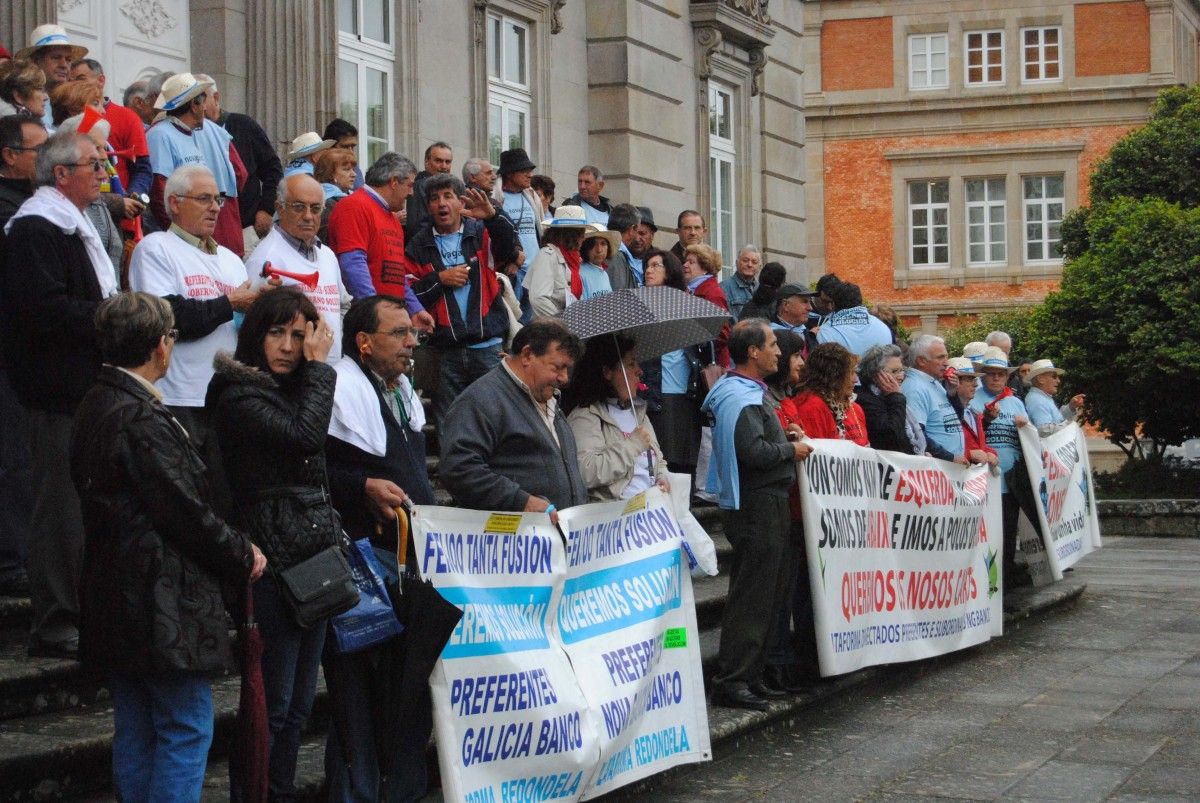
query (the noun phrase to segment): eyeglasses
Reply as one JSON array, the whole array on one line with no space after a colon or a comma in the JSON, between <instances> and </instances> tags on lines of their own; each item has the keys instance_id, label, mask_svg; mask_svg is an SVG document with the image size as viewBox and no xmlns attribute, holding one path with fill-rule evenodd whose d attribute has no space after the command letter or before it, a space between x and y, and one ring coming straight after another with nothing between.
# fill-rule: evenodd
<instances>
[{"instance_id":1,"label":"eyeglasses","mask_svg":"<svg viewBox=\"0 0 1200 803\"><path fill-rule=\"evenodd\" d=\"M105 161L100 159L93 159L78 163L69 163L61 165L72 169L79 168L85 168L89 167L94 171L101 171L105 170Z\"/></svg>"},{"instance_id":2,"label":"eyeglasses","mask_svg":"<svg viewBox=\"0 0 1200 803\"><path fill-rule=\"evenodd\" d=\"M179 329L173 328L167 331L164 336L165 337L170 340L173 341L177 340L179 336Z\"/></svg>"},{"instance_id":3,"label":"eyeglasses","mask_svg":"<svg viewBox=\"0 0 1200 803\"><path fill-rule=\"evenodd\" d=\"M285 208L298 215L303 215L306 211L314 215L321 215L324 210L324 204L305 204L301 202L291 202L293 203L282 204Z\"/></svg>"},{"instance_id":4,"label":"eyeglasses","mask_svg":"<svg viewBox=\"0 0 1200 803\"><path fill-rule=\"evenodd\" d=\"M224 206L227 200L224 195L217 195L205 194L197 196L180 194L174 197L183 198L187 198L195 201L204 207L211 206L214 202L220 208Z\"/></svg>"},{"instance_id":5,"label":"eyeglasses","mask_svg":"<svg viewBox=\"0 0 1200 803\"><path fill-rule=\"evenodd\" d=\"M377 331L372 333L387 336L402 340L404 340L416 333L418 331L413 327L402 327L388 331Z\"/></svg>"}]
</instances>

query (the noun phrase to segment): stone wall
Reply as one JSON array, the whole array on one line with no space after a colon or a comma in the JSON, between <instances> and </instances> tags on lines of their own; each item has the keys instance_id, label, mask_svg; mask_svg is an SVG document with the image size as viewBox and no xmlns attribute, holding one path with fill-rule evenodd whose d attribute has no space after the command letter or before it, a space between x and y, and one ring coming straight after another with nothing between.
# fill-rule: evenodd
<instances>
[{"instance_id":1,"label":"stone wall","mask_svg":"<svg viewBox=\"0 0 1200 803\"><path fill-rule=\"evenodd\" d=\"M1200 538L1200 500L1098 500L1098 511L1102 537L1129 536L1158 536Z\"/></svg>"}]
</instances>

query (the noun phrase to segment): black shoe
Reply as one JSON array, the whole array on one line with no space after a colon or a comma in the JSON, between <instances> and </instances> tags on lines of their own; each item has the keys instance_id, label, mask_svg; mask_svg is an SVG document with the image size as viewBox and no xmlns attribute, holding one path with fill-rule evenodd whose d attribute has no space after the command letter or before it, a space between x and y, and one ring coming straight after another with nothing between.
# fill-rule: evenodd
<instances>
[{"instance_id":1,"label":"black shoe","mask_svg":"<svg viewBox=\"0 0 1200 803\"><path fill-rule=\"evenodd\" d=\"M776 691L786 695L794 695L805 691L806 687L797 678L798 672L793 664L786 666L767 666L764 670L762 684L764 688Z\"/></svg>"},{"instance_id":2,"label":"black shoe","mask_svg":"<svg viewBox=\"0 0 1200 803\"><path fill-rule=\"evenodd\" d=\"M777 700L786 698L791 696L790 693L782 689L774 688L761 682L750 684L750 690L758 696L768 700Z\"/></svg>"},{"instance_id":3,"label":"black shoe","mask_svg":"<svg viewBox=\"0 0 1200 803\"><path fill-rule=\"evenodd\" d=\"M740 686L716 686L713 690L711 699L713 706L754 710L764 712L768 711L770 706L769 701L752 692L748 687Z\"/></svg>"},{"instance_id":4,"label":"black shoe","mask_svg":"<svg viewBox=\"0 0 1200 803\"><path fill-rule=\"evenodd\" d=\"M58 641L45 641L37 637L31 638L28 653L28 657L51 658L70 660L78 660L79 645L77 633Z\"/></svg>"}]
</instances>

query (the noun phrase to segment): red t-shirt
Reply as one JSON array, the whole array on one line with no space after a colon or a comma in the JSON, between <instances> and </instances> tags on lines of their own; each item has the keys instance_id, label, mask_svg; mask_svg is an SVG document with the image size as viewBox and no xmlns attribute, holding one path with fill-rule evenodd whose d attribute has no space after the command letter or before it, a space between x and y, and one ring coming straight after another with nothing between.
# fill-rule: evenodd
<instances>
[{"instance_id":1,"label":"red t-shirt","mask_svg":"<svg viewBox=\"0 0 1200 803\"><path fill-rule=\"evenodd\" d=\"M365 251L368 267L376 292L404 298L408 275L414 274L414 267L405 255L404 230L394 215L363 187L337 203L330 214L329 225L330 246L338 255L357 250Z\"/></svg>"},{"instance_id":2,"label":"red t-shirt","mask_svg":"<svg viewBox=\"0 0 1200 803\"><path fill-rule=\"evenodd\" d=\"M139 157L148 156L149 152L143 123L136 113L125 107L110 101L105 105L105 117L110 126L109 143L118 154L116 169L124 190L129 191L129 165Z\"/></svg>"}]
</instances>

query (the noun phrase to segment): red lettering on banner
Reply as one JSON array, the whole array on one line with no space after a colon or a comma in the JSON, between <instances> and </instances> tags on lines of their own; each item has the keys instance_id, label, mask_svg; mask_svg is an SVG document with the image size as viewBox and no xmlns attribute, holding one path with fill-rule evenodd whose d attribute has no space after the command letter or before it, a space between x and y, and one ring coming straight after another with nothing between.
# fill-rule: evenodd
<instances>
[{"instance_id":1,"label":"red lettering on banner","mask_svg":"<svg viewBox=\"0 0 1200 803\"><path fill-rule=\"evenodd\" d=\"M913 503L919 508L926 504L949 505L954 503L955 495L953 485L942 471L934 469L919 469L921 470L902 471L896 488L895 501L905 503Z\"/></svg>"}]
</instances>

